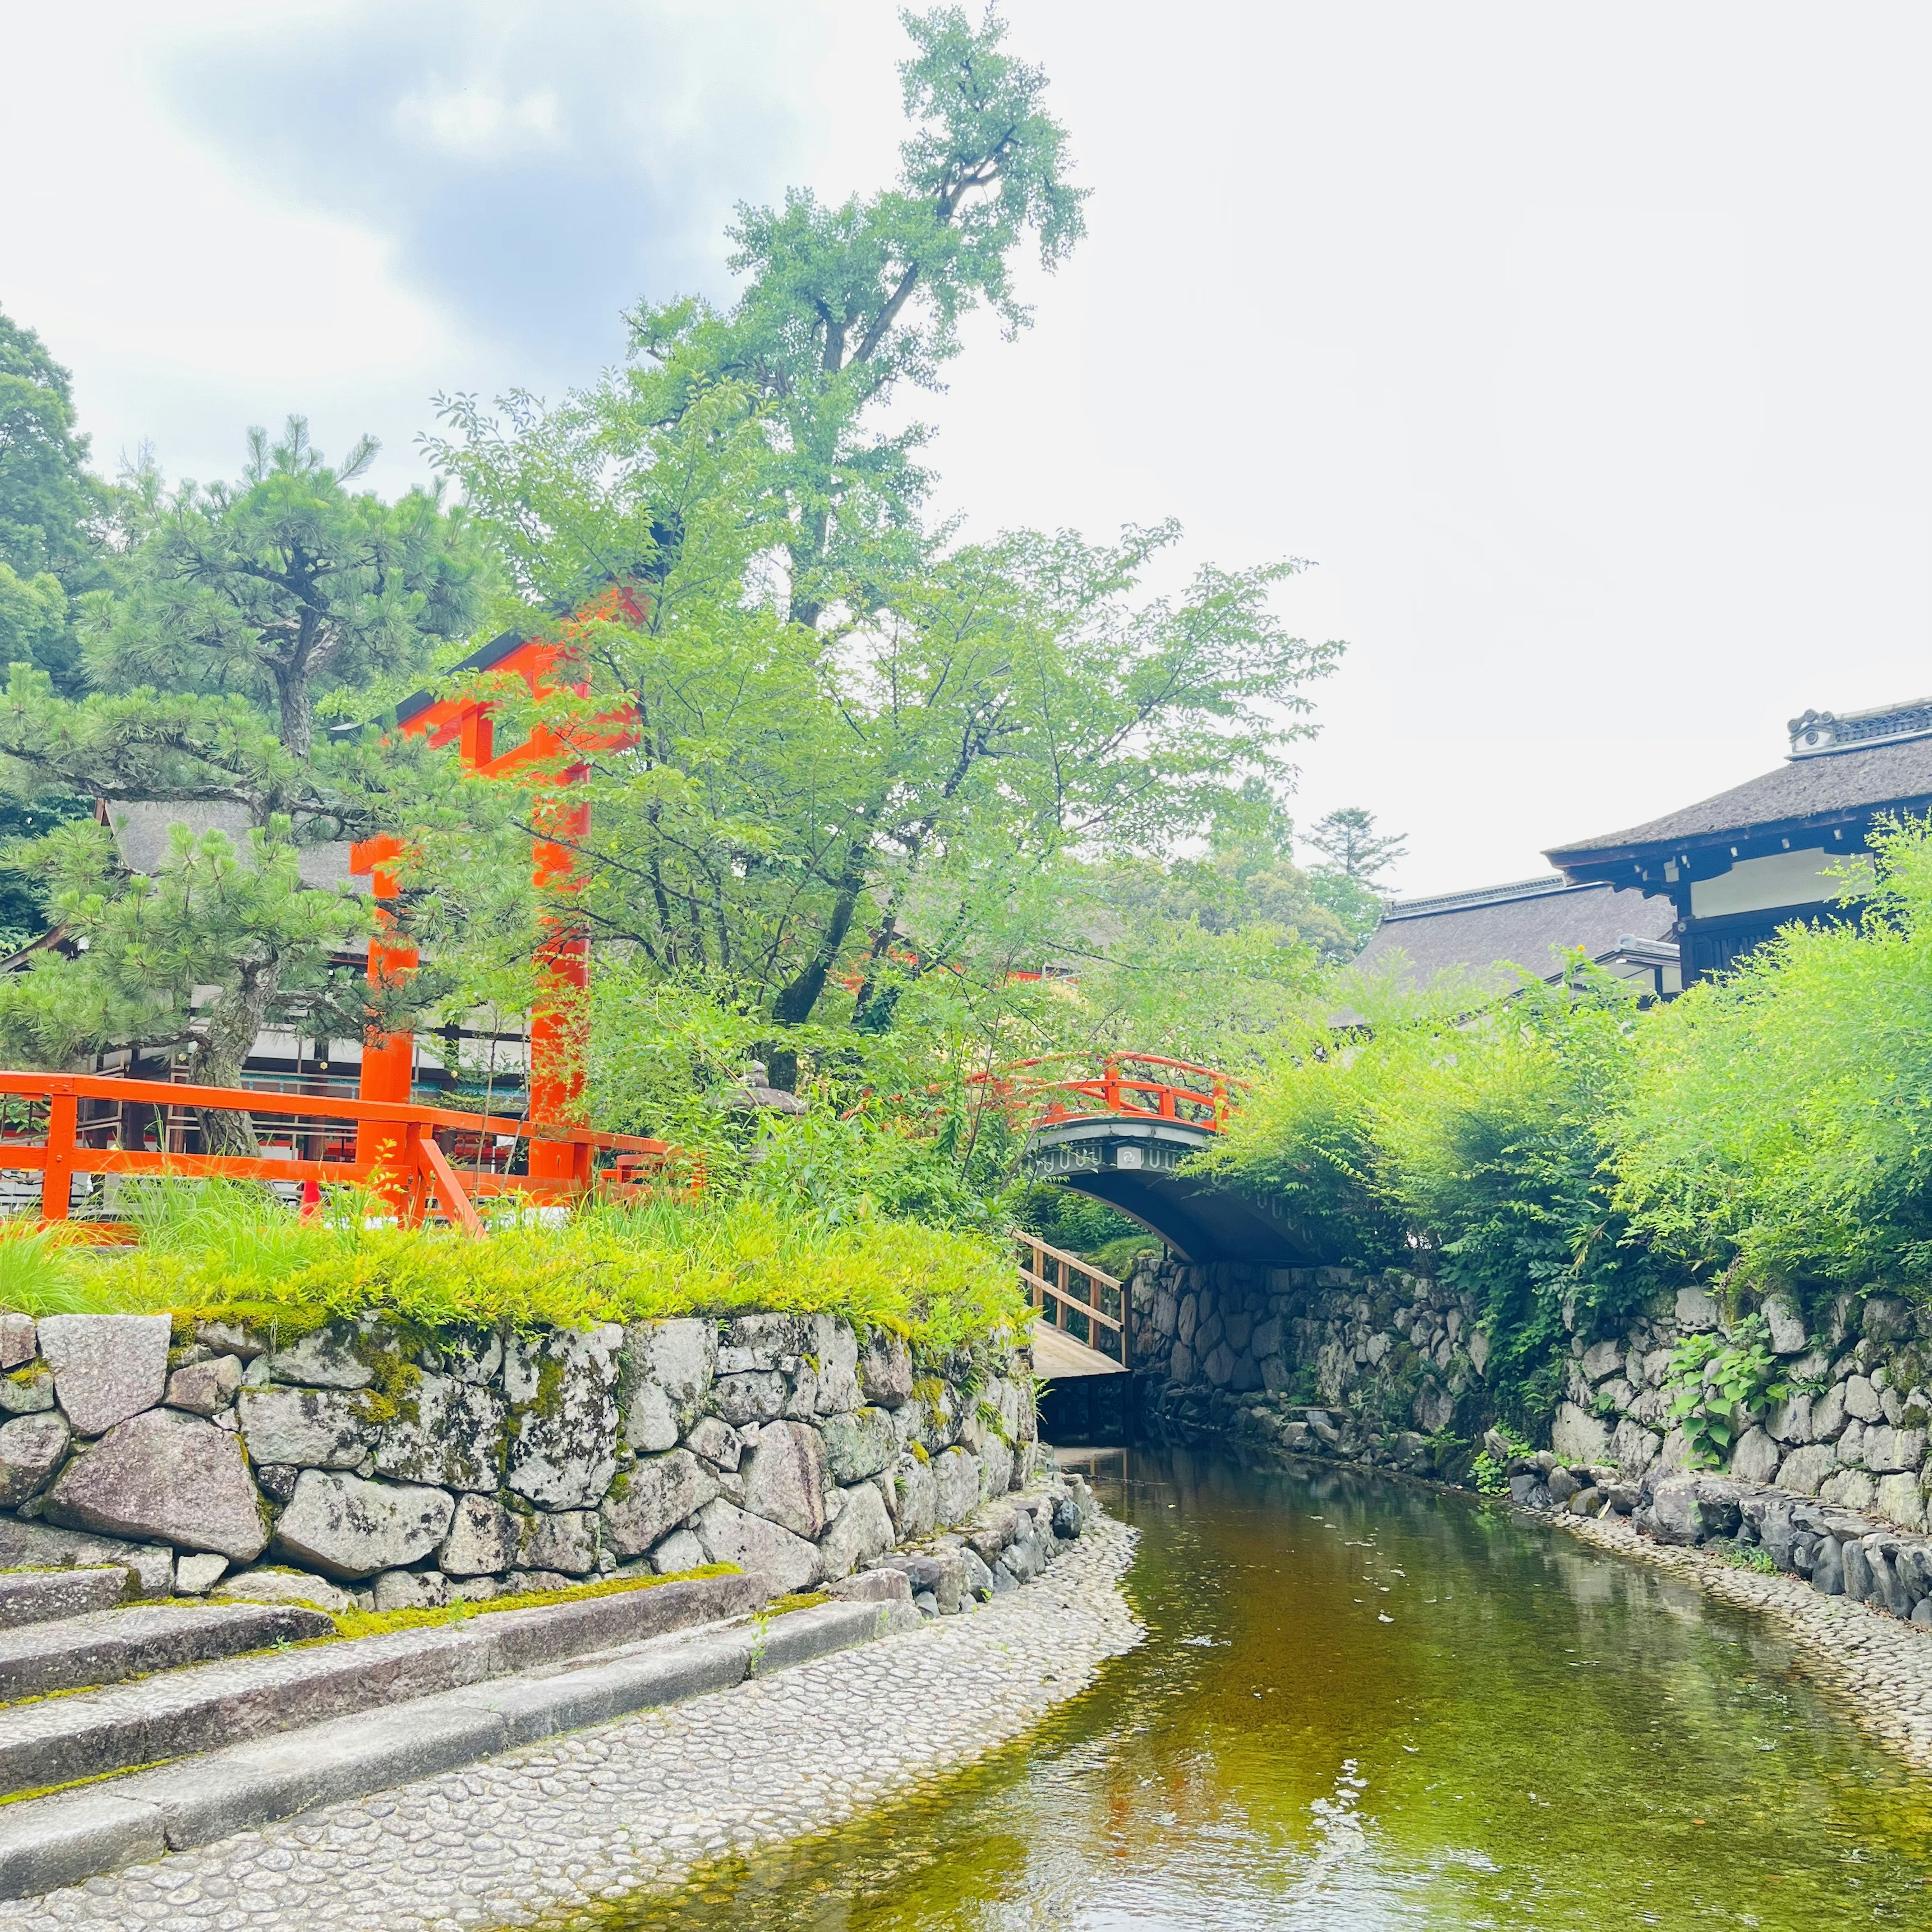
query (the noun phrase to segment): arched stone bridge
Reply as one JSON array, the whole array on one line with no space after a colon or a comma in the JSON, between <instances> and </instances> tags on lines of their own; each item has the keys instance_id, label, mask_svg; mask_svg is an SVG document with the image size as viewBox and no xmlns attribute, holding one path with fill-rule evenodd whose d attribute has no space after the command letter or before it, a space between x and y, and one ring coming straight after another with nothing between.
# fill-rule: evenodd
<instances>
[{"instance_id":1,"label":"arched stone bridge","mask_svg":"<svg viewBox=\"0 0 1932 1932\"><path fill-rule=\"evenodd\" d=\"M1207 1178L1182 1175L1178 1171L1190 1156L1212 1145L1226 1124L1235 1084L1214 1069L1157 1056L1112 1054L1099 1062L1096 1074L1068 1070L1068 1058L1022 1063L998 1076L994 1085L1028 1131L1022 1162L1028 1174L1101 1200L1138 1221L1190 1263L1237 1262L1279 1265L1305 1263L1310 1259L1278 1213L1266 1204Z\"/></svg>"}]
</instances>

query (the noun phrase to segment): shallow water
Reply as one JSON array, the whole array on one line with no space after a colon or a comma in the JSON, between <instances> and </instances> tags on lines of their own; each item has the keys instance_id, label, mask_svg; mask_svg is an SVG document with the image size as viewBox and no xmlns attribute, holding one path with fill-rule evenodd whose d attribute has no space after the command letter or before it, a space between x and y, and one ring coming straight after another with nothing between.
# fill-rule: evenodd
<instances>
[{"instance_id":1,"label":"shallow water","mask_svg":"<svg viewBox=\"0 0 1932 1932\"><path fill-rule=\"evenodd\" d=\"M1127 1451L1096 1467L1102 1500L1143 1532L1129 1587L1149 1639L1025 1740L909 1801L800 1845L712 1868L682 1892L638 1900L598 1922L638 1932L1154 1931L1154 1928L1497 1928L1932 1927L1932 1788L1869 1742L1793 1669L1792 1648L1770 1627L1628 1560L1600 1554L1507 1510L1352 1471L1256 1472L1175 1448Z\"/></svg>"}]
</instances>

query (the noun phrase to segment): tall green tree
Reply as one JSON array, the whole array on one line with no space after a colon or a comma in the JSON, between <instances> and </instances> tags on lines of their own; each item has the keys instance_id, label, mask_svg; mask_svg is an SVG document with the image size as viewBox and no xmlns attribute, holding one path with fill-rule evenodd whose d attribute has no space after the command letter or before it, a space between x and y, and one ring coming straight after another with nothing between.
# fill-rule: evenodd
<instances>
[{"instance_id":1,"label":"tall green tree","mask_svg":"<svg viewBox=\"0 0 1932 1932\"><path fill-rule=\"evenodd\" d=\"M0 313L0 662L22 661L40 666L69 695L79 692L82 681L76 620L77 598L100 580L98 522L104 508L103 491L86 468L88 440L75 430L70 374L53 360L38 334Z\"/></svg>"},{"instance_id":2,"label":"tall green tree","mask_svg":"<svg viewBox=\"0 0 1932 1932\"><path fill-rule=\"evenodd\" d=\"M638 306L632 316L634 352L658 377L646 392L661 419L673 422L720 382L739 386L770 428L770 460L763 478L783 518L790 619L809 627L874 568L881 541L894 542L903 556L920 548L916 512L930 481L917 456L926 434L917 425L890 434L874 427L877 414L902 383L934 389L960 348L960 320L982 305L999 316L1010 335L1031 320L1013 287L1015 260L1030 238L1042 267L1055 268L1084 236L1083 190L1070 184L1066 130L1045 110L1046 76L1005 50L1006 28L991 7L976 28L958 7L901 14L914 50L899 69L909 134L896 182L879 192L826 207L807 188L790 190L782 208L740 207L730 266L747 279L742 296L728 311L694 297Z\"/></svg>"}]
</instances>

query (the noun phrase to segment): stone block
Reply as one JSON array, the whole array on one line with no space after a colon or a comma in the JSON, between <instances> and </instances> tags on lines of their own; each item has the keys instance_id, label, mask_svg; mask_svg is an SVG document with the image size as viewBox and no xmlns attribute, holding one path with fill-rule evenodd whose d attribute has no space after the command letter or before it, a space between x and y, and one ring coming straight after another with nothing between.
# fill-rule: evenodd
<instances>
[{"instance_id":1,"label":"stone block","mask_svg":"<svg viewBox=\"0 0 1932 1932\"><path fill-rule=\"evenodd\" d=\"M1910 1473L1892 1473L1879 1478L1874 1508L1888 1520L1909 1529L1922 1532L1928 1524L1924 1497L1918 1476Z\"/></svg>"},{"instance_id":2,"label":"stone block","mask_svg":"<svg viewBox=\"0 0 1932 1932\"><path fill-rule=\"evenodd\" d=\"M1765 1418L1764 1428L1774 1440L1790 1447L1810 1440L1812 1399L1809 1395L1796 1394L1771 1406Z\"/></svg>"},{"instance_id":3,"label":"stone block","mask_svg":"<svg viewBox=\"0 0 1932 1932\"><path fill-rule=\"evenodd\" d=\"M978 1507L982 1500L980 1463L970 1452L954 1447L934 1458L932 1465L935 1484L935 1514L938 1525L948 1527L965 1520Z\"/></svg>"},{"instance_id":4,"label":"stone block","mask_svg":"<svg viewBox=\"0 0 1932 1932\"><path fill-rule=\"evenodd\" d=\"M1810 1430L1813 1440L1821 1442L1833 1440L1843 1432L1848 1418L1845 1384L1841 1381L1813 1401L1810 1418Z\"/></svg>"},{"instance_id":5,"label":"stone block","mask_svg":"<svg viewBox=\"0 0 1932 1932\"><path fill-rule=\"evenodd\" d=\"M40 1353L53 1373L56 1394L75 1432L84 1436L98 1436L160 1401L165 1388L172 1323L167 1316L66 1315L44 1317L37 1324Z\"/></svg>"},{"instance_id":6,"label":"stone block","mask_svg":"<svg viewBox=\"0 0 1932 1932\"><path fill-rule=\"evenodd\" d=\"M374 1380L374 1370L362 1354L381 1344L368 1341L347 1324L333 1324L304 1336L269 1355L269 1371L274 1382L314 1388L351 1390L369 1388Z\"/></svg>"},{"instance_id":7,"label":"stone block","mask_svg":"<svg viewBox=\"0 0 1932 1932\"><path fill-rule=\"evenodd\" d=\"M294 1498L275 1526L274 1543L279 1554L334 1576L360 1580L387 1569L408 1568L430 1555L448 1534L454 1514L454 1498L440 1489L366 1480L345 1474L309 1468L298 1479Z\"/></svg>"},{"instance_id":8,"label":"stone block","mask_svg":"<svg viewBox=\"0 0 1932 1932\"><path fill-rule=\"evenodd\" d=\"M817 1546L774 1522L739 1509L719 1497L704 1506L698 1513L695 1533L708 1562L734 1564L762 1579L772 1594L784 1594L808 1588L820 1576L820 1557Z\"/></svg>"},{"instance_id":9,"label":"stone block","mask_svg":"<svg viewBox=\"0 0 1932 1932\"><path fill-rule=\"evenodd\" d=\"M693 1452L727 1473L737 1471L743 1448L737 1431L718 1416L705 1416L693 1425L685 1438L686 1445Z\"/></svg>"},{"instance_id":10,"label":"stone block","mask_svg":"<svg viewBox=\"0 0 1932 1932\"><path fill-rule=\"evenodd\" d=\"M493 1498L468 1493L456 1498L449 1528L437 1553L438 1567L448 1576L460 1577L500 1574L510 1569L514 1559L515 1530L508 1512Z\"/></svg>"},{"instance_id":11,"label":"stone block","mask_svg":"<svg viewBox=\"0 0 1932 1932\"><path fill-rule=\"evenodd\" d=\"M625 1331L613 1324L584 1331L551 1330L538 1338L514 1337L506 1351L503 1387L513 1406L506 1484L514 1492L548 1509L592 1508L601 1500L616 1472L618 1356Z\"/></svg>"},{"instance_id":12,"label":"stone block","mask_svg":"<svg viewBox=\"0 0 1932 1932\"><path fill-rule=\"evenodd\" d=\"M165 1399L168 1406L211 1418L234 1403L242 1380L242 1364L234 1354L224 1354L177 1369L168 1379Z\"/></svg>"},{"instance_id":13,"label":"stone block","mask_svg":"<svg viewBox=\"0 0 1932 1932\"><path fill-rule=\"evenodd\" d=\"M886 1468L896 1457L898 1448L890 1412L868 1406L850 1412L825 1416L818 1425L832 1480L842 1486L860 1482Z\"/></svg>"},{"instance_id":14,"label":"stone block","mask_svg":"<svg viewBox=\"0 0 1932 1932\"><path fill-rule=\"evenodd\" d=\"M699 1538L689 1530L678 1530L667 1538L651 1552L651 1565L659 1575L673 1575L698 1568L712 1561Z\"/></svg>"},{"instance_id":15,"label":"stone block","mask_svg":"<svg viewBox=\"0 0 1932 1932\"><path fill-rule=\"evenodd\" d=\"M1196 1365L1191 1350L1184 1343L1177 1342L1172 1352L1168 1371L1168 1378L1172 1382L1185 1386L1195 1380Z\"/></svg>"},{"instance_id":16,"label":"stone block","mask_svg":"<svg viewBox=\"0 0 1932 1932\"><path fill-rule=\"evenodd\" d=\"M891 1474L896 1502L893 1513L900 1538L908 1540L930 1534L938 1525L938 1484L930 1463L908 1453L900 1458Z\"/></svg>"},{"instance_id":17,"label":"stone block","mask_svg":"<svg viewBox=\"0 0 1932 1932\"><path fill-rule=\"evenodd\" d=\"M1687 1286L1676 1292L1674 1308L1676 1320L1681 1328L1694 1331L1709 1331L1721 1327L1720 1312L1714 1298L1706 1290Z\"/></svg>"},{"instance_id":18,"label":"stone block","mask_svg":"<svg viewBox=\"0 0 1932 1932\"><path fill-rule=\"evenodd\" d=\"M15 1508L34 1496L51 1480L66 1457L71 1439L68 1424L62 1417L51 1412L16 1418L0 1426L0 1508Z\"/></svg>"},{"instance_id":19,"label":"stone block","mask_svg":"<svg viewBox=\"0 0 1932 1932\"><path fill-rule=\"evenodd\" d=\"M374 1452L377 1471L402 1481L425 1484L464 1492L494 1492L500 1486L507 1411L504 1399L493 1390L454 1377L425 1373L404 1400L404 1414L382 1427Z\"/></svg>"},{"instance_id":20,"label":"stone block","mask_svg":"<svg viewBox=\"0 0 1932 1932\"><path fill-rule=\"evenodd\" d=\"M1766 1321L1773 1352L1781 1356L1800 1354L1808 1347L1808 1338L1802 1316L1795 1301L1786 1294L1774 1294L1766 1297L1760 1310Z\"/></svg>"},{"instance_id":21,"label":"stone block","mask_svg":"<svg viewBox=\"0 0 1932 1932\"><path fill-rule=\"evenodd\" d=\"M835 1519L819 1541L821 1576L830 1579L848 1576L862 1564L891 1550L894 1541L893 1528L878 1491L868 1481L839 1491L840 1505Z\"/></svg>"},{"instance_id":22,"label":"stone block","mask_svg":"<svg viewBox=\"0 0 1932 1932\"><path fill-rule=\"evenodd\" d=\"M822 1417L860 1408L865 1402L858 1376L859 1346L856 1334L849 1322L828 1318L816 1373L816 1412Z\"/></svg>"},{"instance_id":23,"label":"stone block","mask_svg":"<svg viewBox=\"0 0 1932 1932\"><path fill-rule=\"evenodd\" d=\"M374 1579L373 1590L376 1610L380 1613L412 1609L435 1609L446 1607L451 1600L448 1580L439 1572L394 1570L383 1572Z\"/></svg>"},{"instance_id":24,"label":"stone block","mask_svg":"<svg viewBox=\"0 0 1932 1932\"><path fill-rule=\"evenodd\" d=\"M857 1371L860 1388L866 1404L890 1409L896 1409L910 1399L914 1378L910 1347L903 1337L880 1329L868 1335L858 1356Z\"/></svg>"},{"instance_id":25,"label":"stone block","mask_svg":"<svg viewBox=\"0 0 1932 1932\"><path fill-rule=\"evenodd\" d=\"M10 1312L0 1313L0 1372L10 1371L34 1359L37 1349L34 1318L25 1313Z\"/></svg>"},{"instance_id":26,"label":"stone block","mask_svg":"<svg viewBox=\"0 0 1932 1932\"><path fill-rule=\"evenodd\" d=\"M1202 1372L1210 1383L1218 1388L1227 1386L1232 1378L1235 1359L1225 1342L1221 1340L1214 1345L1202 1363Z\"/></svg>"},{"instance_id":27,"label":"stone block","mask_svg":"<svg viewBox=\"0 0 1932 1932\"><path fill-rule=\"evenodd\" d=\"M1854 1374L1843 1384L1845 1406L1849 1416L1868 1423L1882 1421L1884 1417L1879 1391L1868 1376L1863 1374Z\"/></svg>"},{"instance_id":28,"label":"stone block","mask_svg":"<svg viewBox=\"0 0 1932 1932\"><path fill-rule=\"evenodd\" d=\"M1610 1454L1610 1433L1603 1421L1573 1402L1559 1403L1552 1424L1551 1439L1552 1451L1561 1462L1590 1464L1605 1460Z\"/></svg>"},{"instance_id":29,"label":"stone block","mask_svg":"<svg viewBox=\"0 0 1932 1932\"><path fill-rule=\"evenodd\" d=\"M670 1449L698 1420L717 1372L718 1346L716 1324L707 1319L680 1318L632 1324L625 1330L620 1384L626 1444L636 1450L652 1452Z\"/></svg>"},{"instance_id":30,"label":"stone block","mask_svg":"<svg viewBox=\"0 0 1932 1932\"><path fill-rule=\"evenodd\" d=\"M86 1454L71 1460L49 1492L44 1511L51 1520L71 1527L218 1553L238 1562L250 1562L268 1540L263 1507L248 1475L238 1441L206 1420L176 1410L153 1408L121 1423Z\"/></svg>"},{"instance_id":31,"label":"stone block","mask_svg":"<svg viewBox=\"0 0 1932 1932\"><path fill-rule=\"evenodd\" d=\"M706 1463L686 1449L675 1449L660 1455L640 1457L624 1475L621 1495L607 1496L600 1507L604 1546L621 1560L641 1556L720 1492L717 1475Z\"/></svg>"},{"instance_id":32,"label":"stone block","mask_svg":"<svg viewBox=\"0 0 1932 1932\"><path fill-rule=\"evenodd\" d=\"M1780 1445L1762 1427L1754 1426L1740 1438L1734 1448L1730 1463L1730 1473L1741 1480L1762 1484L1772 1481L1784 1454Z\"/></svg>"},{"instance_id":33,"label":"stone block","mask_svg":"<svg viewBox=\"0 0 1932 1932\"><path fill-rule=\"evenodd\" d=\"M983 1471L983 1487L989 1498L1002 1496L1012 1486L1016 1460L1012 1447L1001 1437L990 1433L978 1453Z\"/></svg>"},{"instance_id":34,"label":"stone block","mask_svg":"<svg viewBox=\"0 0 1932 1932\"><path fill-rule=\"evenodd\" d=\"M1619 1372L1622 1367L1623 1349L1619 1342L1606 1340L1596 1342L1585 1350L1582 1359L1582 1372L1587 1381L1593 1385Z\"/></svg>"},{"instance_id":35,"label":"stone block","mask_svg":"<svg viewBox=\"0 0 1932 1932\"><path fill-rule=\"evenodd\" d=\"M166 1546L51 1526L45 1523L0 1515L0 1570L46 1570L115 1565L133 1574L135 1593L143 1598L164 1597L172 1592L174 1552Z\"/></svg>"},{"instance_id":36,"label":"stone block","mask_svg":"<svg viewBox=\"0 0 1932 1932\"><path fill-rule=\"evenodd\" d=\"M1200 1318L1200 1298L1197 1293L1190 1292L1182 1297L1178 1312L1175 1332L1178 1341L1191 1348Z\"/></svg>"},{"instance_id":37,"label":"stone block","mask_svg":"<svg viewBox=\"0 0 1932 1932\"><path fill-rule=\"evenodd\" d=\"M598 1513L592 1510L539 1511L514 1518L518 1532L516 1562L520 1568L562 1573L578 1579L589 1575L597 1568Z\"/></svg>"},{"instance_id":38,"label":"stone block","mask_svg":"<svg viewBox=\"0 0 1932 1932\"><path fill-rule=\"evenodd\" d=\"M228 1559L217 1552L197 1552L181 1556L176 1564L175 1590L181 1596L198 1596L205 1594L220 1581L229 1568Z\"/></svg>"},{"instance_id":39,"label":"stone block","mask_svg":"<svg viewBox=\"0 0 1932 1932\"><path fill-rule=\"evenodd\" d=\"M274 1386L242 1390L238 1402L242 1434L250 1456L258 1465L285 1465L300 1468L355 1468L364 1461L375 1443L376 1431L363 1418L353 1395L338 1390Z\"/></svg>"},{"instance_id":40,"label":"stone block","mask_svg":"<svg viewBox=\"0 0 1932 1932\"><path fill-rule=\"evenodd\" d=\"M1903 1340L1910 1335L1913 1327L1912 1306L1898 1297L1874 1294L1869 1297L1864 1304L1860 1322L1861 1333L1868 1340L1881 1342Z\"/></svg>"},{"instance_id":41,"label":"stone block","mask_svg":"<svg viewBox=\"0 0 1932 1932\"><path fill-rule=\"evenodd\" d=\"M788 1391L783 1374L776 1370L719 1376L713 1386L718 1413L727 1424L737 1427L776 1420L782 1417Z\"/></svg>"},{"instance_id":42,"label":"stone block","mask_svg":"<svg viewBox=\"0 0 1932 1932\"><path fill-rule=\"evenodd\" d=\"M745 1483L744 1509L809 1540L816 1540L827 1527L824 1492L828 1474L826 1442L816 1429L798 1422L776 1422L762 1427L756 1445L741 1466Z\"/></svg>"},{"instance_id":43,"label":"stone block","mask_svg":"<svg viewBox=\"0 0 1932 1932\"><path fill-rule=\"evenodd\" d=\"M1864 1431L1862 1459L1866 1468L1876 1475L1916 1470L1924 1462L1927 1439L1924 1430L1897 1428L1882 1424Z\"/></svg>"}]
</instances>

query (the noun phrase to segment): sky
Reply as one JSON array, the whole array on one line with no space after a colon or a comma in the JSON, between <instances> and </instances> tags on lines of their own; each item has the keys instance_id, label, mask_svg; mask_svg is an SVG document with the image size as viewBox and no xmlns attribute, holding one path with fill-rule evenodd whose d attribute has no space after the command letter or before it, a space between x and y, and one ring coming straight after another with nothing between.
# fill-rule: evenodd
<instances>
[{"instance_id":1,"label":"sky","mask_svg":"<svg viewBox=\"0 0 1932 1932\"><path fill-rule=\"evenodd\" d=\"M935 426L943 502L976 536L1024 524L1088 532L1178 517L1190 563L1308 560L1280 601L1296 633L1349 646L1318 698L1319 736L1300 748L1298 820L1361 804L1409 848L1388 883L1412 896L1535 875L1544 847L1639 823L1774 766L1791 716L1932 694L1931 10L1922 5L1328 4L1009 0L1012 44L1048 71L1089 202L1089 238L1057 274L1025 278L1036 322L1012 343L984 325L917 414ZM171 476L235 474L246 426L306 412L325 451L376 432L386 491L418 481L438 394L560 393L622 357L623 310L640 296L732 293L723 232L736 202L775 201L792 182L838 199L889 178L899 136L896 10L876 0L176 0L165 10L111 0L0 0L14 81L0 123L0 304L68 364L100 468L148 442Z\"/></svg>"}]
</instances>

